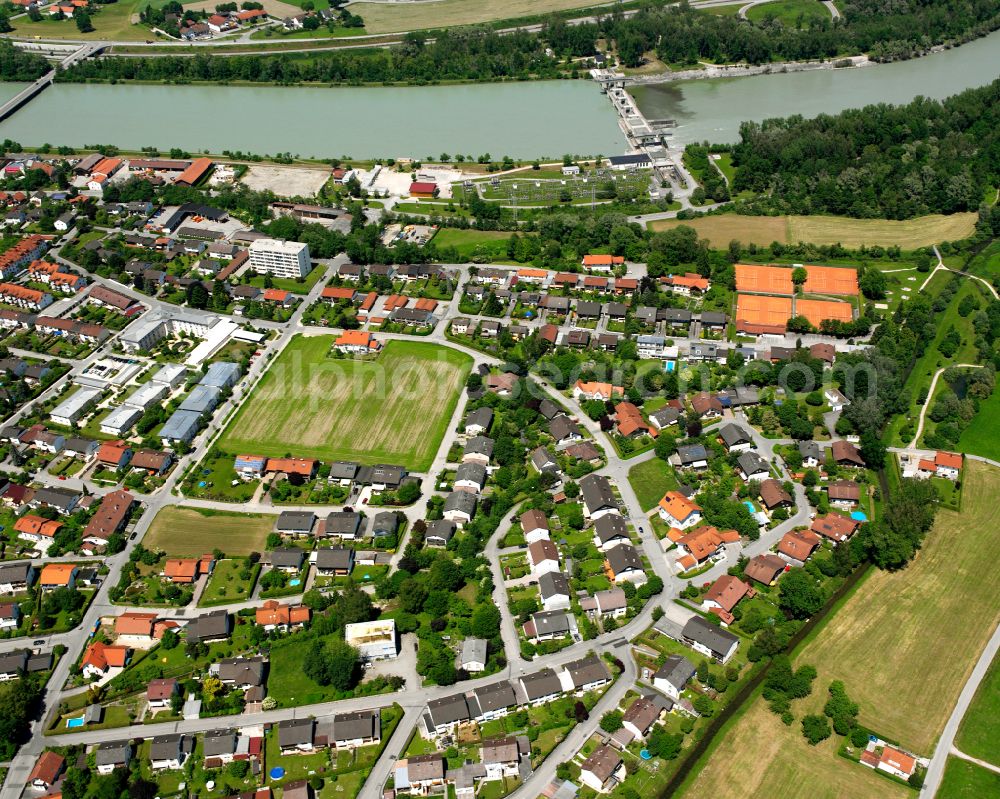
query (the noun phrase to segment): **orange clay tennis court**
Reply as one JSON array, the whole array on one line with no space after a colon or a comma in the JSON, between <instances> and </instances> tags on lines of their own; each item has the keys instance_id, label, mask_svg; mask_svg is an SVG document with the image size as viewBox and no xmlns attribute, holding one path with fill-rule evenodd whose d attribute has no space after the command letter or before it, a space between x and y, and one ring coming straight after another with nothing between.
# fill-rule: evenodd
<instances>
[{"instance_id":1,"label":"orange clay tennis court","mask_svg":"<svg viewBox=\"0 0 1000 799\"><path fill-rule=\"evenodd\" d=\"M792 267L737 264L735 268L736 288L738 292L748 292L764 294L789 295L793 294ZM808 277L802 289L807 293L856 296L859 292L856 269L810 265L804 267Z\"/></svg>"},{"instance_id":2,"label":"orange clay tennis court","mask_svg":"<svg viewBox=\"0 0 1000 799\"><path fill-rule=\"evenodd\" d=\"M822 321L827 319L848 322L853 320L852 306L848 303L823 300L817 300L797 299L795 303L795 314L806 318L814 327L819 328Z\"/></svg>"},{"instance_id":3,"label":"orange clay tennis court","mask_svg":"<svg viewBox=\"0 0 1000 799\"><path fill-rule=\"evenodd\" d=\"M738 292L750 292L766 294L778 294L789 295L793 293L792 268L739 264L735 264L735 271L736 288Z\"/></svg>"},{"instance_id":4,"label":"orange clay tennis court","mask_svg":"<svg viewBox=\"0 0 1000 799\"><path fill-rule=\"evenodd\" d=\"M858 296L859 291L856 269L809 265L805 267L808 276L803 288L806 293Z\"/></svg>"},{"instance_id":5,"label":"orange clay tennis court","mask_svg":"<svg viewBox=\"0 0 1000 799\"><path fill-rule=\"evenodd\" d=\"M787 321L792 315L792 298L739 294L737 300L736 323L738 331L752 334L771 333L785 333Z\"/></svg>"}]
</instances>

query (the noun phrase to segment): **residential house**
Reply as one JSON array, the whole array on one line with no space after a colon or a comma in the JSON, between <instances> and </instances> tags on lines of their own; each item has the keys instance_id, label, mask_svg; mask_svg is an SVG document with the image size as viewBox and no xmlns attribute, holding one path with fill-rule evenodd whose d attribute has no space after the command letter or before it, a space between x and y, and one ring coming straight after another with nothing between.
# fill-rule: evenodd
<instances>
[{"instance_id":1,"label":"residential house","mask_svg":"<svg viewBox=\"0 0 1000 799\"><path fill-rule=\"evenodd\" d=\"M669 655L653 676L653 686L664 693L673 700L678 701L681 697L681 693L696 672L695 666L684 655Z\"/></svg>"},{"instance_id":2,"label":"residential house","mask_svg":"<svg viewBox=\"0 0 1000 799\"><path fill-rule=\"evenodd\" d=\"M762 481L759 488L759 496L767 511L773 511L779 508L790 508L793 504L792 498L788 493L780 482L772 478L769 478Z\"/></svg>"},{"instance_id":3,"label":"residential house","mask_svg":"<svg viewBox=\"0 0 1000 799\"><path fill-rule=\"evenodd\" d=\"M394 786L395 793L408 793L412 795L426 796L432 794L443 793L446 785L446 761L441 753L435 753L411 757L397 761L394 773Z\"/></svg>"},{"instance_id":4,"label":"residential house","mask_svg":"<svg viewBox=\"0 0 1000 799\"><path fill-rule=\"evenodd\" d=\"M255 611L255 622L267 631L276 630L286 630L297 627L301 627L311 619L311 612L309 608L303 605L284 605L272 599L264 602L262 606Z\"/></svg>"},{"instance_id":5,"label":"residential house","mask_svg":"<svg viewBox=\"0 0 1000 799\"><path fill-rule=\"evenodd\" d=\"M738 648L739 638L735 635L727 631L699 616L695 616L687 621L682 630L682 641L696 651L723 664L729 661Z\"/></svg>"},{"instance_id":6,"label":"residential house","mask_svg":"<svg viewBox=\"0 0 1000 799\"><path fill-rule=\"evenodd\" d=\"M860 502L860 488L858 484L851 480L842 479L828 483L826 488L830 504L839 508L849 509L854 507Z\"/></svg>"},{"instance_id":7,"label":"residential house","mask_svg":"<svg viewBox=\"0 0 1000 799\"><path fill-rule=\"evenodd\" d=\"M132 755L132 749L130 741L118 741L116 742L106 742L98 745L95 755L95 764L97 772L102 775L110 774L117 768L128 766Z\"/></svg>"},{"instance_id":8,"label":"residential house","mask_svg":"<svg viewBox=\"0 0 1000 799\"><path fill-rule=\"evenodd\" d=\"M548 538L536 540L527 546L527 557L532 573L539 576L547 572L554 572L559 571L559 556L558 549Z\"/></svg>"},{"instance_id":9,"label":"residential house","mask_svg":"<svg viewBox=\"0 0 1000 799\"><path fill-rule=\"evenodd\" d=\"M583 658L566 663L559 673L559 678L563 691L584 693L601 687L611 682L611 675L607 667L601 659L595 654L589 654Z\"/></svg>"},{"instance_id":10,"label":"residential house","mask_svg":"<svg viewBox=\"0 0 1000 799\"><path fill-rule=\"evenodd\" d=\"M204 643L228 639L232 631L233 621L232 616L225 610L219 610L200 615L189 622L185 629L188 642L199 642Z\"/></svg>"},{"instance_id":11,"label":"residential house","mask_svg":"<svg viewBox=\"0 0 1000 799\"><path fill-rule=\"evenodd\" d=\"M519 519L525 538L527 544L531 544L542 539L549 539L550 528L547 517L542 511L536 509L532 509L522 513Z\"/></svg>"},{"instance_id":12,"label":"residential house","mask_svg":"<svg viewBox=\"0 0 1000 799\"><path fill-rule=\"evenodd\" d=\"M335 714L333 718L332 733L330 741L336 749L350 749L379 743L381 739L381 713L379 708Z\"/></svg>"},{"instance_id":13,"label":"residential house","mask_svg":"<svg viewBox=\"0 0 1000 799\"><path fill-rule=\"evenodd\" d=\"M147 686L146 695L147 704L152 708L160 709L169 706L172 698L178 694L179 685L176 679L172 678L157 678L150 681Z\"/></svg>"},{"instance_id":14,"label":"residential house","mask_svg":"<svg viewBox=\"0 0 1000 799\"><path fill-rule=\"evenodd\" d=\"M39 790L49 790L55 784L65 768L65 758L59 753L50 750L44 752L40 755L28 777L28 784Z\"/></svg>"},{"instance_id":15,"label":"residential house","mask_svg":"<svg viewBox=\"0 0 1000 799\"><path fill-rule=\"evenodd\" d=\"M463 451L462 463L478 463L484 466L488 465L492 457L494 446L494 440L485 436L475 436L468 439Z\"/></svg>"},{"instance_id":16,"label":"residential house","mask_svg":"<svg viewBox=\"0 0 1000 799\"><path fill-rule=\"evenodd\" d=\"M746 577L765 585L774 585L778 578L788 567L786 561L776 555L770 553L755 556L749 560L744 569Z\"/></svg>"},{"instance_id":17,"label":"residential house","mask_svg":"<svg viewBox=\"0 0 1000 799\"><path fill-rule=\"evenodd\" d=\"M670 406L666 406L648 416L649 420L652 426L658 430L662 430L672 425L678 424L681 414L679 410Z\"/></svg>"},{"instance_id":18,"label":"residential house","mask_svg":"<svg viewBox=\"0 0 1000 799\"><path fill-rule=\"evenodd\" d=\"M565 574L559 571L545 571L538 578L538 585L540 598L543 609L547 611L569 609L572 597L569 580Z\"/></svg>"},{"instance_id":19,"label":"residential house","mask_svg":"<svg viewBox=\"0 0 1000 799\"><path fill-rule=\"evenodd\" d=\"M612 513L619 513L618 501L608 479L602 475L590 474L580 479L579 484L583 500L585 517L595 521L602 516Z\"/></svg>"},{"instance_id":20,"label":"residential house","mask_svg":"<svg viewBox=\"0 0 1000 799\"><path fill-rule=\"evenodd\" d=\"M481 748L481 763L485 770L485 774L482 779L486 781L494 781L519 777L522 757L530 754L530 744L525 736L506 736L482 740Z\"/></svg>"},{"instance_id":21,"label":"residential house","mask_svg":"<svg viewBox=\"0 0 1000 799\"><path fill-rule=\"evenodd\" d=\"M465 419L465 433L470 436L485 436L489 432L494 416L493 409L488 406L482 406L475 409L468 414Z\"/></svg>"},{"instance_id":22,"label":"residential house","mask_svg":"<svg viewBox=\"0 0 1000 799\"><path fill-rule=\"evenodd\" d=\"M284 754L314 751L315 747L314 741L315 725L315 720L310 718L292 719L279 722L277 726L279 751Z\"/></svg>"},{"instance_id":23,"label":"residential house","mask_svg":"<svg viewBox=\"0 0 1000 799\"><path fill-rule=\"evenodd\" d=\"M470 673L477 673L485 670L488 658L488 642L483 638L467 637L462 643L459 659L460 668Z\"/></svg>"},{"instance_id":24,"label":"residential house","mask_svg":"<svg viewBox=\"0 0 1000 799\"><path fill-rule=\"evenodd\" d=\"M836 388L832 387L824 391L824 398L833 412L841 412L846 406L850 404L850 400L841 392Z\"/></svg>"},{"instance_id":25,"label":"residential house","mask_svg":"<svg viewBox=\"0 0 1000 799\"><path fill-rule=\"evenodd\" d=\"M580 778L584 785L599 793L608 793L625 780L626 774L624 763L620 754L614 749L607 745L601 745L588 757L581 764Z\"/></svg>"},{"instance_id":26,"label":"residential house","mask_svg":"<svg viewBox=\"0 0 1000 799\"><path fill-rule=\"evenodd\" d=\"M449 542L455 534L457 527L455 522L445 519L431 521L427 523L427 529L424 538L424 545L429 547L446 548Z\"/></svg>"},{"instance_id":27,"label":"residential house","mask_svg":"<svg viewBox=\"0 0 1000 799\"><path fill-rule=\"evenodd\" d=\"M297 573L301 568L306 555L306 551L298 547L279 547L270 552L268 558L272 569L288 573Z\"/></svg>"},{"instance_id":28,"label":"residential house","mask_svg":"<svg viewBox=\"0 0 1000 799\"><path fill-rule=\"evenodd\" d=\"M605 590L596 592L593 596L585 596L580 599L580 609L592 618L602 618L609 616L614 619L622 618L628 610L628 599L621 588L606 588Z\"/></svg>"},{"instance_id":29,"label":"residential house","mask_svg":"<svg viewBox=\"0 0 1000 799\"><path fill-rule=\"evenodd\" d=\"M454 491L447 497L443 509L443 515L445 519L452 521L463 527L471 521L475 513L478 500L476 494L468 491Z\"/></svg>"},{"instance_id":30,"label":"residential house","mask_svg":"<svg viewBox=\"0 0 1000 799\"><path fill-rule=\"evenodd\" d=\"M813 468L817 466L822 458L822 454L818 445L815 441L799 441L797 447L802 458L803 466Z\"/></svg>"},{"instance_id":31,"label":"residential house","mask_svg":"<svg viewBox=\"0 0 1000 799\"><path fill-rule=\"evenodd\" d=\"M464 724L471 719L466 698L464 694L459 693L429 701L425 712L422 718L422 723L427 734L431 736L439 736L452 733L459 724Z\"/></svg>"},{"instance_id":32,"label":"residential house","mask_svg":"<svg viewBox=\"0 0 1000 799\"><path fill-rule=\"evenodd\" d=\"M42 569L39 578L39 586L44 592L60 588L74 588L78 570L76 565L69 563L48 563Z\"/></svg>"},{"instance_id":33,"label":"residential house","mask_svg":"<svg viewBox=\"0 0 1000 799\"><path fill-rule=\"evenodd\" d=\"M630 544L620 544L606 551L604 565L605 573L614 583L631 582L637 582L642 583L646 581L645 567L636 548Z\"/></svg>"},{"instance_id":34,"label":"residential house","mask_svg":"<svg viewBox=\"0 0 1000 799\"><path fill-rule=\"evenodd\" d=\"M317 549L315 559L317 574L327 576L348 576L354 567L355 552L354 548L336 547Z\"/></svg>"},{"instance_id":35,"label":"residential house","mask_svg":"<svg viewBox=\"0 0 1000 799\"><path fill-rule=\"evenodd\" d=\"M702 606L705 610L714 613L727 625L734 621L732 611L743 598L753 598L757 593L755 589L747 583L732 575L723 575L715 580L703 597Z\"/></svg>"},{"instance_id":36,"label":"residential house","mask_svg":"<svg viewBox=\"0 0 1000 799\"><path fill-rule=\"evenodd\" d=\"M864 468L865 462L858 449L855 445L845 440L837 440L832 443L831 448L831 453L836 463L842 466L851 466L859 468Z\"/></svg>"},{"instance_id":37,"label":"residential house","mask_svg":"<svg viewBox=\"0 0 1000 799\"><path fill-rule=\"evenodd\" d=\"M748 432L738 425L730 423L722 426L719 431L719 438L728 452L745 452L754 448L754 443L752 438Z\"/></svg>"},{"instance_id":38,"label":"residential house","mask_svg":"<svg viewBox=\"0 0 1000 799\"><path fill-rule=\"evenodd\" d=\"M849 539L857 530L860 526L861 522L836 513L829 514L815 518L809 530L837 543L841 543Z\"/></svg>"},{"instance_id":39,"label":"residential house","mask_svg":"<svg viewBox=\"0 0 1000 799\"><path fill-rule=\"evenodd\" d=\"M188 753L185 749L185 736L177 732L153 737L150 747L150 765L153 771L166 770L176 770L181 768Z\"/></svg>"},{"instance_id":40,"label":"residential house","mask_svg":"<svg viewBox=\"0 0 1000 799\"><path fill-rule=\"evenodd\" d=\"M808 530L791 530L783 536L778 545L778 553L794 562L804 563L821 543L819 536Z\"/></svg>"},{"instance_id":41,"label":"residential house","mask_svg":"<svg viewBox=\"0 0 1000 799\"><path fill-rule=\"evenodd\" d=\"M394 619L381 619L373 621L349 624L345 626L345 639L347 643L357 649L363 661L373 661L397 657L399 650L399 646Z\"/></svg>"},{"instance_id":42,"label":"residential house","mask_svg":"<svg viewBox=\"0 0 1000 799\"><path fill-rule=\"evenodd\" d=\"M571 634L572 630L570 618L565 611L541 611L531 615L529 619L523 626L523 631L527 639L533 643L567 637Z\"/></svg>"},{"instance_id":43,"label":"residential house","mask_svg":"<svg viewBox=\"0 0 1000 799\"><path fill-rule=\"evenodd\" d=\"M7 594L13 594L25 591L34 583L36 573L34 565L29 561L0 563L0 593Z\"/></svg>"},{"instance_id":44,"label":"residential house","mask_svg":"<svg viewBox=\"0 0 1000 799\"><path fill-rule=\"evenodd\" d=\"M559 678L552 669L546 667L537 672L519 677L520 686L530 706L536 706L546 703L558 697L562 692L562 685Z\"/></svg>"},{"instance_id":45,"label":"residential house","mask_svg":"<svg viewBox=\"0 0 1000 799\"><path fill-rule=\"evenodd\" d=\"M317 536L324 537L337 537L343 540L354 540L362 535L363 527L363 519L360 513L353 511L333 511L326 518L317 528Z\"/></svg>"},{"instance_id":46,"label":"residential house","mask_svg":"<svg viewBox=\"0 0 1000 799\"><path fill-rule=\"evenodd\" d=\"M284 511L279 514L275 524L275 531L282 534L297 536L306 536L311 534L316 521L316 515L310 511Z\"/></svg>"},{"instance_id":47,"label":"residential house","mask_svg":"<svg viewBox=\"0 0 1000 799\"><path fill-rule=\"evenodd\" d=\"M593 524L594 536L594 544L600 551L605 552L621 544L630 544L630 539L627 526L624 518L617 514L610 514L599 517Z\"/></svg>"},{"instance_id":48,"label":"residential house","mask_svg":"<svg viewBox=\"0 0 1000 799\"><path fill-rule=\"evenodd\" d=\"M646 697L638 697L625 712L622 719L623 727L631 733L636 738L645 740L652 728L660 719L664 712L664 708L661 704Z\"/></svg>"},{"instance_id":49,"label":"residential house","mask_svg":"<svg viewBox=\"0 0 1000 799\"><path fill-rule=\"evenodd\" d=\"M487 472L486 468L483 464L475 462L464 462L458 466L453 486L454 490L459 491L467 491L477 494L482 491L487 479Z\"/></svg>"},{"instance_id":50,"label":"residential house","mask_svg":"<svg viewBox=\"0 0 1000 799\"><path fill-rule=\"evenodd\" d=\"M549 422L549 432L555 441L557 445L569 443L582 440L583 436L582 432L576 422L572 420L563 413L552 418Z\"/></svg>"},{"instance_id":51,"label":"residential house","mask_svg":"<svg viewBox=\"0 0 1000 799\"><path fill-rule=\"evenodd\" d=\"M668 491L658 504L658 514L665 523L680 530L685 530L698 524L702 518L702 511L701 507L678 491Z\"/></svg>"},{"instance_id":52,"label":"residential house","mask_svg":"<svg viewBox=\"0 0 1000 799\"><path fill-rule=\"evenodd\" d=\"M723 407L721 401L715 396L706 392L701 392L691 397L691 405L694 411L703 419L710 419L721 418L723 411Z\"/></svg>"},{"instance_id":53,"label":"residential house","mask_svg":"<svg viewBox=\"0 0 1000 799\"><path fill-rule=\"evenodd\" d=\"M703 469L708 467L708 453L704 445L700 444L687 445L679 446L675 454L677 465L683 468Z\"/></svg>"},{"instance_id":54,"label":"residential house","mask_svg":"<svg viewBox=\"0 0 1000 799\"><path fill-rule=\"evenodd\" d=\"M761 481L767 479L770 475L770 467L767 461L755 452L742 452L737 459L737 470L743 480L747 482L754 481Z\"/></svg>"}]
</instances>

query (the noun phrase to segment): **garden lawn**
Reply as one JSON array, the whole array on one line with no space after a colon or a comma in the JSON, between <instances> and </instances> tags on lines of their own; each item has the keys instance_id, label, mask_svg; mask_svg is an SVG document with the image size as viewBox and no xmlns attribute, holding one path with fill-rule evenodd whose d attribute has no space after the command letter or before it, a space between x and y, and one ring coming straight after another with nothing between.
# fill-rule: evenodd
<instances>
[{"instance_id":1,"label":"garden lawn","mask_svg":"<svg viewBox=\"0 0 1000 799\"><path fill-rule=\"evenodd\" d=\"M263 552L267 535L273 530L274 517L257 514L245 514L183 507L169 506L159 512L141 541L147 549L161 550L172 556L200 556L217 548L231 556L245 556L254 551Z\"/></svg>"},{"instance_id":2,"label":"garden lawn","mask_svg":"<svg viewBox=\"0 0 1000 799\"><path fill-rule=\"evenodd\" d=\"M243 579L240 574L246 566L246 560L242 559L224 559L216 563L199 602L200 607L246 601L251 597L256 580L260 570L259 564L255 564L250 570L250 579Z\"/></svg>"},{"instance_id":3,"label":"garden lawn","mask_svg":"<svg viewBox=\"0 0 1000 799\"><path fill-rule=\"evenodd\" d=\"M629 481L639 501L642 510L646 512L654 508L667 491L678 489L678 483L671 467L659 458L653 458L631 468L628 475Z\"/></svg>"},{"instance_id":4,"label":"garden lawn","mask_svg":"<svg viewBox=\"0 0 1000 799\"><path fill-rule=\"evenodd\" d=\"M979 688L963 720L955 741L956 747L968 755L1000 766L1000 726L997 721L1000 717L1000 657L994 659L986 676Z\"/></svg>"},{"instance_id":5,"label":"garden lawn","mask_svg":"<svg viewBox=\"0 0 1000 799\"><path fill-rule=\"evenodd\" d=\"M334 337L326 336L296 337L276 360L224 433L219 447L231 452L246 451L268 456L312 457L324 460L352 460L367 463L399 463L416 472L426 470L432 462L454 410L462 385L472 365L471 357L447 347L418 342L389 341L376 361L359 361L326 357Z\"/></svg>"},{"instance_id":6,"label":"garden lawn","mask_svg":"<svg viewBox=\"0 0 1000 799\"><path fill-rule=\"evenodd\" d=\"M942 782L936 794L936 799L983 799L1000 796L1000 775L957 757L948 756Z\"/></svg>"}]
</instances>

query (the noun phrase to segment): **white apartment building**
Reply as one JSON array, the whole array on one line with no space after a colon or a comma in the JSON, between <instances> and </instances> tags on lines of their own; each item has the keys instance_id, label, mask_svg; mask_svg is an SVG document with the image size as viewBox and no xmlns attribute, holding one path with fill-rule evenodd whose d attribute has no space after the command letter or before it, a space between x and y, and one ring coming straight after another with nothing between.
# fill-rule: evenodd
<instances>
[{"instance_id":1,"label":"white apartment building","mask_svg":"<svg viewBox=\"0 0 1000 799\"><path fill-rule=\"evenodd\" d=\"M259 273L268 273L275 276L285 278L305 277L311 270L310 255L308 245L304 243L271 239L258 239L251 243L249 250L250 268Z\"/></svg>"}]
</instances>

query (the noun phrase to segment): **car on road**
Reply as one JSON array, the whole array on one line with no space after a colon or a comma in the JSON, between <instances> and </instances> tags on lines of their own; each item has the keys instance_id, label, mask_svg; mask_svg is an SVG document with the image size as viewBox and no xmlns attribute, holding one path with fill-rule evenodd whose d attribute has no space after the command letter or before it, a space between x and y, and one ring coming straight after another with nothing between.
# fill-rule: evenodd
<instances>
[{"instance_id":1,"label":"car on road","mask_svg":"<svg viewBox=\"0 0 1000 799\"><path fill-rule=\"evenodd\" d=\"M137 532L133 532L130 537L130 540L134 540L136 539L138 534Z\"/></svg>"},{"instance_id":2,"label":"car on road","mask_svg":"<svg viewBox=\"0 0 1000 799\"><path fill-rule=\"evenodd\" d=\"M34 643L31 645L41 645L45 643L45 639L38 639L32 642Z\"/></svg>"}]
</instances>

